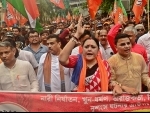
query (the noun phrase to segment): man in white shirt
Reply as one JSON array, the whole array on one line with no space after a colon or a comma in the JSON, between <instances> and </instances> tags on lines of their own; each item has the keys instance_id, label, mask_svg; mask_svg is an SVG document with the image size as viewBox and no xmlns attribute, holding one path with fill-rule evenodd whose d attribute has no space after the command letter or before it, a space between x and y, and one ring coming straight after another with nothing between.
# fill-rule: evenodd
<instances>
[{"instance_id":1,"label":"man in white shirt","mask_svg":"<svg viewBox=\"0 0 150 113\"><path fill-rule=\"evenodd\" d=\"M0 58L2 61L2 63L0 65L0 90L13 91L26 91L37 92L39 89L38 83L35 72L32 66L29 62L16 59L17 58L19 54L16 48L15 47L15 42L14 42L5 41L0 43Z\"/></svg>"},{"instance_id":2,"label":"man in white shirt","mask_svg":"<svg viewBox=\"0 0 150 113\"><path fill-rule=\"evenodd\" d=\"M99 31L99 33L98 37L100 44L100 48L99 46L101 54L103 59L107 60L108 59L113 55L113 51L110 46L107 40L107 30L103 29Z\"/></svg>"},{"instance_id":3,"label":"man in white shirt","mask_svg":"<svg viewBox=\"0 0 150 113\"><path fill-rule=\"evenodd\" d=\"M148 61L150 61L150 33L149 32L145 34L140 37L139 38L137 42L137 44L139 44L143 46L144 47L145 47L148 57Z\"/></svg>"},{"instance_id":4,"label":"man in white shirt","mask_svg":"<svg viewBox=\"0 0 150 113\"><path fill-rule=\"evenodd\" d=\"M38 64L33 54L34 53L29 52L31 51L27 51L19 49L18 48L19 54L20 55L16 58L24 61L26 61L30 62L30 63L33 67L36 73L37 73L38 65Z\"/></svg>"},{"instance_id":5,"label":"man in white shirt","mask_svg":"<svg viewBox=\"0 0 150 113\"><path fill-rule=\"evenodd\" d=\"M71 81L70 78L69 69L67 68L65 68L61 65L60 64L58 58L59 53L60 55L61 48L61 44L59 39L57 35L51 35L49 36L48 37L47 42L49 50L49 52L42 55L40 59L39 64L37 75L39 83L40 89L40 91L55 92L66 92L64 91L70 92L70 85Z\"/></svg>"},{"instance_id":6,"label":"man in white shirt","mask_svg":"<svg viewBox=\"0 0 150 113\"><path fill-rule=\"evenodd\" d=\"M25 61L28 61L33 67L36 73L37 73L38 64L33 54L34 53L32 53L29 51L22 50L16 47L17 51L18 49L19 55L17 58L17 59ZM13 41L15 43L11 38L5 37L6 38L2 41L7 41L12 42Z\"/></svg>"}]
</instances>

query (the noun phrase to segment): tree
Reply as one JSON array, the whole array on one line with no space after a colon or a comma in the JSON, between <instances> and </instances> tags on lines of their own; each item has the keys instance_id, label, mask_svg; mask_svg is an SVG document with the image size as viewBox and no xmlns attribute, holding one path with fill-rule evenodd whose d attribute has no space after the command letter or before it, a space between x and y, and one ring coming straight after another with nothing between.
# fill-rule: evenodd
<instances>
[{"instance_id":1,"label":"tree","mask_svg":"<svg viewBox=\"0 0 150 113\"><path fill-rule=\"evenodd\" d=\"M103 13L108 13L111 7L112 8L114 4L114 1L116 0L103 0L102 5L101 3L100 9L102 12Z\"/></svg>"},{"instance_id":2,"label":"tree","mask_svg":"<svg viewBox=\"0 0 150 113\"><path fill-rule=\"evenodd\" d=\"M68 1L70 0L64 0L64 3L67 8L64 10L60 9L60 8L55 6L54 4L49 1L51 0L38 0L36 1L40 4L38 6L40 15L39 19L40 17L40 22L44 23L48 21L44 20L47 18L51 19L55 19L58 15L62 17L65 17L67 14L69 10L70 12L69 4L68 6L69 2Z\"/></svg>"}]
</instances>

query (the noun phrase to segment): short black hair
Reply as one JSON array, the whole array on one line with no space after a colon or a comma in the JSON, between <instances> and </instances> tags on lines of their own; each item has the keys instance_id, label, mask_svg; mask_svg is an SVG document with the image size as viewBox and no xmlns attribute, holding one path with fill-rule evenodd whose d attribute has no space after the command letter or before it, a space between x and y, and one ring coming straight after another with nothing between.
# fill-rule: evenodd
<instances>
[{"instance_id":1,"label":"short black hair","mask_svg":"<svg viewBox=\"0 0 150 113\"><path fill-rule=\"evenodd\" d=\"M39 37L39 34L38 31L37 31L33 29L31 29L28 33L27 37L29 38L29 35L35 33L37 33Z\"/></svg>"},{"instance_id":2,"label":"short black hair","mask_svg":"<svg viewBox=\"0 0 150 113\"><path fill-rule=\"evenodd\" d=\"M42 35L45 33L47 33L49 36L49 32L46 30L43 31L39 34Z\"/></svg>"},{"instance_id":3,"label":"short black hair","mask_svg":"<svg viewBox=\"0 0 150 113\"><path fill-rule=\"evenodd\" d=\"M12 27L12 31L14 29L18 29L19 32L22 30L18 27Z\"/></svg>"},{"instance_id":4,"label":"short black hair","mask_svg":"<svg viewBox=\"0 0 150 113\"><path fill-rule=\"evenodd\" d=\"M83 26L86 25L90 25L91 28L91 24L87 21L86 20L83 24Z\"/></svg>"},{"instance_id":5,"label":"short black hair","mask_svg":"<svg viewBox=\"0 0 150 113\"><path fill-rule=\"evenodd\" d=\"M48 39L55 38L57 42L60 42L59 36L55 34L51 34L46 38Z\"/></svg>"},{"instance_id":6,"label":"short black hair","mask_svg":"<svg viewBox=\"0 0 150 113\"><path fill-rule=\"evenodd\" d=\"M129 38L130 41L130 35L123 33L119 34L117 34L114 40L115 45L117 45L118 40L124 38Z\"/></svg>"},{"instance_id":7,"label":"short black hair","mask_svg":"<svg viewBox=\"0 0 150 113\"><path fill-rule=\"evenodd\" d=\"M15 57L16 59L19 55L19 52L17 48L16 47L16 45L15 41L11 38L6 38L8 39L3 40L3 42L8 42L12 45L9 47L13 48L16 48L16 50Z\"/></svg>"}]
</instances>

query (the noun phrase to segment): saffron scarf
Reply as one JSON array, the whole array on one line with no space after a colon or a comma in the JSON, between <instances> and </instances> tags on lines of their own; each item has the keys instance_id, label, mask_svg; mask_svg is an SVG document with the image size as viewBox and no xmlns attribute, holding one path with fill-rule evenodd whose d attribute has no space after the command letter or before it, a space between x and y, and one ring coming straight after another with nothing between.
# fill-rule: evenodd
<instances>
[{"instance_id":1,"label":"saffron scarf","mask_svg":"<svg viewBox=\"0 0 150 113\"><path fill-rule=\"evenodd\" d=\"M106 68L103 62L102 61L100 54L97 55L97 60L98 64L99 72L101 82L100 86L101 84L101 91L103 92L108 91L108 76ZM80 74L78 89L77 91L80 92L85 92L85 85L86 71L86 62L83 56L82 57L82 68Z\"/></svg>"},{"instance_id":2,"label":"saffron scarf","mask_svg":"<svg viewBox=\"0 0 150 113\"><path fill-rule=\"evenodd\" d=\"M44 79L44 83L49 84L51 84L51 55L49 51L46 55L46 57L44 61L43 67ZM61 86L61 92L65 92L65 88L64 77L64 73L63 66L59 63L60 72Z\"/></svg>"},{"instance_id":3,"label":"saffron scarf","mask_svg":"<svg viewBox=\"0 0 150 113\"><path fill-rule=\"evenodd\" d=\"M81 44L79 47L79 54L81 54L83 50Z\"/></svg>"}]
</instances>

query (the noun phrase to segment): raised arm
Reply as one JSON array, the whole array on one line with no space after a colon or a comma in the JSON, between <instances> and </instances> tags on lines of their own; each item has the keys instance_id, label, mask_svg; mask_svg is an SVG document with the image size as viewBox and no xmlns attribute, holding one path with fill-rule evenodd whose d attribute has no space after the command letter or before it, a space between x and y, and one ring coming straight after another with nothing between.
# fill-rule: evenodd
<instances>
[{"instance_id":1,"label":"raised arm","mask_svg":"<svg viewBox=\"0 0 150 113\"><path fill-rule=\"evenodd\" d=\"M66 65L69 64L69 58L68 60L70 53L71 55L72 50L77 43L78 43L78 39L81 35L82 33L83 35L84 29L82 26L82 19L83 21L82 14L79 19L77 27L77 31L74 36L73 38L72 36L72 38L66 45L61 52L59 56L59 60L62 65Z\"/></svg>"},{"instance_id":2,"label":"raised arm","mask_svg":"<svg viewBox=\"0 0 150 113\"><path fill-rule=\"evenodd\" d=\"M115 47L114 40L119 30L119 28L123 25L121 24L123 23L119 22L114 26L112 27L108 33L107 38L110 45L114 53L117 53L117 51Z\"/></svg>"},{"instance_id":3,"label":"raised arm","mask_svg":"<svg viewBox=\"0 0 150 113\"><path fill-rule=\"evenodd\" d=\"M60 38L62 45L62 49L67 43L67 41L65 37L69 35L69 31L73 29L74 27L74 23L72 23L69 27L64 30L59 36L59 40Z\"/></svg>"}]
</instances>

